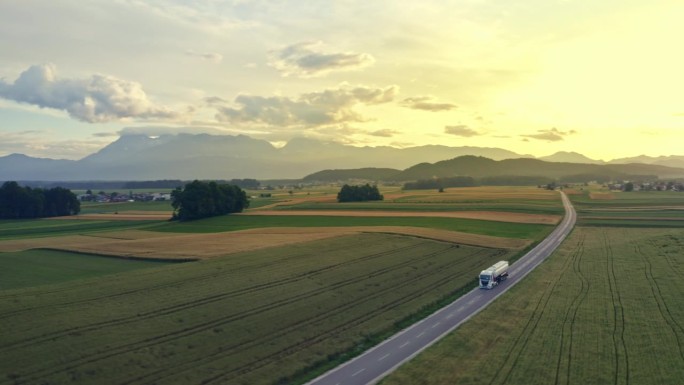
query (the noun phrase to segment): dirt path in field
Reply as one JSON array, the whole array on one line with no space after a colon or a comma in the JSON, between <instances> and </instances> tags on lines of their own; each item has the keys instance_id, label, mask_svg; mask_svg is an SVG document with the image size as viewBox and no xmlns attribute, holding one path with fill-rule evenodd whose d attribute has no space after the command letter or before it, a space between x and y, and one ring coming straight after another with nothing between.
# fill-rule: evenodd
<instances>
[{"instance_id":1,"label":"dirt path in field","mask_svg":"<svg viewBox=\"0 0 684 385\"><path fill-rule=\"evenodd\" d=\"M520 213L485 211L460 211L444 212L438 211L434 212L426 211L415 212L403 211L357 210L285 210L281 211L269 210L261 210L245 212L237 215L256 215L279 216L337 216L360 217L431 217L475 219L504 222L555 225L560 221L561 217L557 215L551 215Z\"/></svg>"},{"instance_id":2,"label":"dirt path in field","mask_svg":"<svg viewBox=\"0 0 684 385\"><path fill-rule=\"evenodd\" d=\"M125 257L179 259L206 259L244 251L251 251L269 247L282 246L365 232L400 234L461 244L493 248L522 249L531 242L527 240L505 238L426 228L394 226L375 226L369 227L273 228L264 228L239 231L205 234L174 234L133 230L118 232L95 233L90 235L80 235L1 241L0 252L18 251L39 248L48 248Z\"/></svg>"}]
</instances>

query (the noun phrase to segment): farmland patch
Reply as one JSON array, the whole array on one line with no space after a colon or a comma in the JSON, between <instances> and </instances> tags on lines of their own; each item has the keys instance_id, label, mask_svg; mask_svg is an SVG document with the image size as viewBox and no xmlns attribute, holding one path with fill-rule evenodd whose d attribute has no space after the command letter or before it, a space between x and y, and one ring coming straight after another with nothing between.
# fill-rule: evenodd
<instances>
[{"instance_id":1,"label":"farmland patch","mask_svg":"<svg viewBox=\"0 0 684 385\"><path fill-rule=\"evenodd\" d=\"M503 383L508 384L576 384L585 383L638 384L679 384L684 375L684 283L681 279L684 268L684 233L680 230L605 228L577 228L553 255L520 283L456 331L401 368L384 381L385 385L424 383L437 384Z\"/></svg>"},{"instance_id":2,"label":"farmland patch","mask_svg":"<svg viewBox=\"0 0 684 385\"><path fill-rule=\"evenodd\" d=\"M448 299L474 286L477 272L495 261L510 257L515 253L497 249L477 248L404 236L381 234L359 234L239 254L188 264L178 264L103 277L93 280L80 280L42 287L0 292L0 372L6 373L0 383L36 383L107 384L135 383L177 384L200 383L262 384L296 381L296 374L307 368L322 368L371 344L395 331L402 321L440 299Z\"/></svg>"}]
</instances>

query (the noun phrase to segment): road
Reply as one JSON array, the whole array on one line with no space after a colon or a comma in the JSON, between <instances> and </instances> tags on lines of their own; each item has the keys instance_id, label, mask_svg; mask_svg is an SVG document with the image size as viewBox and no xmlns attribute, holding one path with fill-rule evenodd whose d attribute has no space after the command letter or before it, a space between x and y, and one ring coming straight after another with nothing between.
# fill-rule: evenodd
<instances>
[{"instance_id":1,"label":"road","mask_svg":"<svg viewBox=\"0 0 684 385\"><path fill-rule=\"evenodd\" d=\"M356 358L329 371L311 381L306 385L355 385L374 384L436 342L476 314L522 279L554 251L571 231L576 221L576 213L565 193L561 192L562 199L566 214L563 220L551 234L509 268L509 278L498 286L491 290L475 289L421 321L407 328Z\"/></svg>"}]
</instances>

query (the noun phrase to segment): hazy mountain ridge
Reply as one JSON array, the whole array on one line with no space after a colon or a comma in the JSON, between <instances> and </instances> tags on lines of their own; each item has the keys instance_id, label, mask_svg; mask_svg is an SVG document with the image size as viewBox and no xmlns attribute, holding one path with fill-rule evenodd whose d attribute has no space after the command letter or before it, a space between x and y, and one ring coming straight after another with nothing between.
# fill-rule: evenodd
<instances>
[{"instance_id":1,"label":"hazy mountain ridge","mask_svg":"<svg viewBox=\"0 0 684 385\"><path fill-rule=\"evenodd\" d=\"M519 170L538 170L540 159L499 148L473 147L452 147L441 145L430 145L404 148L384 147L358 147L304 138L295 138L279 149L268 142L241 135L177 134L152 137L145 135L124 135L100 150L77 161L36 158L18 154L0 157L0 180L43 180L47 181L106 180L211 179L253 178L258 179L296 179L325 170L338 172L317 175L326 180L335 180L335 175L351 175L355 173L344 170L366 169L356 177L368 179L387 179L394 169L397 177L406 180L452 175L456 172L478 173L482 176L491 175L521 175ZM594 166L607 165L625 167L620 164L636 158L655 167L672 163L684 166L684 156L626 158L608 162L596 161L574 152L560 152L543 158L549 164L562 163L566 166L556 166L556 172L573 168L575 174L592 173L597 170L576 165ZM676 170L658 169L657 173L638 165L627 167L640 174L680 173ZM516 159L507 167L491 162ZM473 156L461 159L455 164L443 163L464 156ZM546 172L528 175L547 175ZM549 171L555 168L545 165Z\"/></svg>"}]
</instances>

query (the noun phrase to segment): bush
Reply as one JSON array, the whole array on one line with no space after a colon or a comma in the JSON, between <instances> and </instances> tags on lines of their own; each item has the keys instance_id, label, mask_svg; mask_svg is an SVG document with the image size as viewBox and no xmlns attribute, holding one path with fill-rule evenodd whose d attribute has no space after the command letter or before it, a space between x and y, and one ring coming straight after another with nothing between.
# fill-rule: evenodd
<instances>
[{"instance_id":1,"label":"bush","mask_svg":"<svg viewBox=\"0 0 684 385\"><path fill-rule=\"evenodd\" d=\"M338 202L347 202L370 201L383 200L384 196L379 193L377 186L371 186L368 184L360 186L352 186L345 184L340 191L337 196Z\"/></svg>"}]
</instances>

